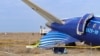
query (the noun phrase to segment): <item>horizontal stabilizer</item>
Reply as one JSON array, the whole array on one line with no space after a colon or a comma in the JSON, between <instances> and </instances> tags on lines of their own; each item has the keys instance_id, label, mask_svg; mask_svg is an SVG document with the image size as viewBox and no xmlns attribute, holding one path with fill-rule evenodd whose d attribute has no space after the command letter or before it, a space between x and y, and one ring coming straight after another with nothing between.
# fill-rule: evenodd
<instances>
[{"instance_id":1,"label":"horizontal stabilizer","mask_svg":"<svg viewBox=\"0 0 100 56\"><path fill-rule=\"evenodd\" d=\"M32 1L27 0L23 0L26 4L38 13L46 19L49 23L50 24L54 22L61 24L63 23L56 17L43 9L34 3L30 2Z\"/></svg>"}]
</instances>

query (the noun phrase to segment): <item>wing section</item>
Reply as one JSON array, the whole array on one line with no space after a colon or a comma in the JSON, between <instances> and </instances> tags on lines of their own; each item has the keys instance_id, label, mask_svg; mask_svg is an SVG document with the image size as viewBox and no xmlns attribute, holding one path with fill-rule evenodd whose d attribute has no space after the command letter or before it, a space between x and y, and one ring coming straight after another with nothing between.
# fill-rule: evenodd
<instances>
[{"instance_id":1,"label":"wing section","mask_svg":"<svg viewBox=\"0 0 100 56\"><path fill-rule=\"evenodd\" d=\"M63 23L56 17L45 10L40 7L34 3L30 2L32 1L26 0L21 0L24 2L35 11L47 20L49 23L50 24L54 22L61 24Z\"/></svg>"},{"instance_id":2,"label":"wing section","mask_svg":"<svg viewBox=\"0 0 100 56\"><path fill-rule=\"evenodd\" d=\"M40 41L39 47L42 48L46 48L44 49L48 48L52 48L58 45L59 44L63 44L67 43L65 44L69 43L78 41L78 40L66 34L56 31L53 30L48 33L46 34L48 35L43 36L40 40Z\"/></svg>"}]
</instances>

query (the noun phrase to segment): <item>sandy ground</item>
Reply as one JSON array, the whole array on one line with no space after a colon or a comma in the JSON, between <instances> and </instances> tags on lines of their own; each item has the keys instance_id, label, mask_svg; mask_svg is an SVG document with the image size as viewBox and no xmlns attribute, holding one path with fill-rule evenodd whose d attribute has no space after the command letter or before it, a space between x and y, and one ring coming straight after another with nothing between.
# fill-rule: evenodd
<instances>
[{"instance_id":1,"label":"sandy ground","mask_svg":"<svg viewBox=\"0 0 100 56\"><path fill-rule=\"evenodd\" d=\"M68 53L69 54L55 54L51 51L53 50L45 50L37 48L33 49L26 48L25 46L36 42L36 41L40 39L41 35L37 33L33 34L35 33L10 33L4 34L6 33L0 33L0 56L100 56L99 53L100 55L100 51L96 49L67 49Z\"/></svg>"}]
</instances>

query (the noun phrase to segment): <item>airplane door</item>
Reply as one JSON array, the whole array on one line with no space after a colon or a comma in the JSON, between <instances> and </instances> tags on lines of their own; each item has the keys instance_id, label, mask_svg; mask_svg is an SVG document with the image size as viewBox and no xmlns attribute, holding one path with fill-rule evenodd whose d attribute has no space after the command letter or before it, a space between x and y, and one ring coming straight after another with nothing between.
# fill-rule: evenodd
<instances>
[{"instance_id":1,"label":"airplane door","mask_svg":"<svg viewBox=\"0 0 100 56\"><path fill-rule=\"evenodd\" d=\"M83 35L84 34L87 23L93 18L93 14L85 14L79 21L77 27L77 34L79 35Z\"/></svg>"}]
</instances>

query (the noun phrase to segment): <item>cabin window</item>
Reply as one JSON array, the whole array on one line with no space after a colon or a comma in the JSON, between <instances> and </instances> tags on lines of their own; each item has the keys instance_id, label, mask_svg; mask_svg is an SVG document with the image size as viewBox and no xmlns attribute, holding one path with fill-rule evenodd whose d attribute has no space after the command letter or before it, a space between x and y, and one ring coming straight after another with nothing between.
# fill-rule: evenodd
<instances>
[{"instance_id":1,"label":"cabin window","mask_svg":"<svg viewBox=\"0 0 100 56\"><path fill-rule=\"evenodd\" d=\"M96 24L93 24L93 28L97 27L96 26Z\"/></svg>"}]
</instances>

